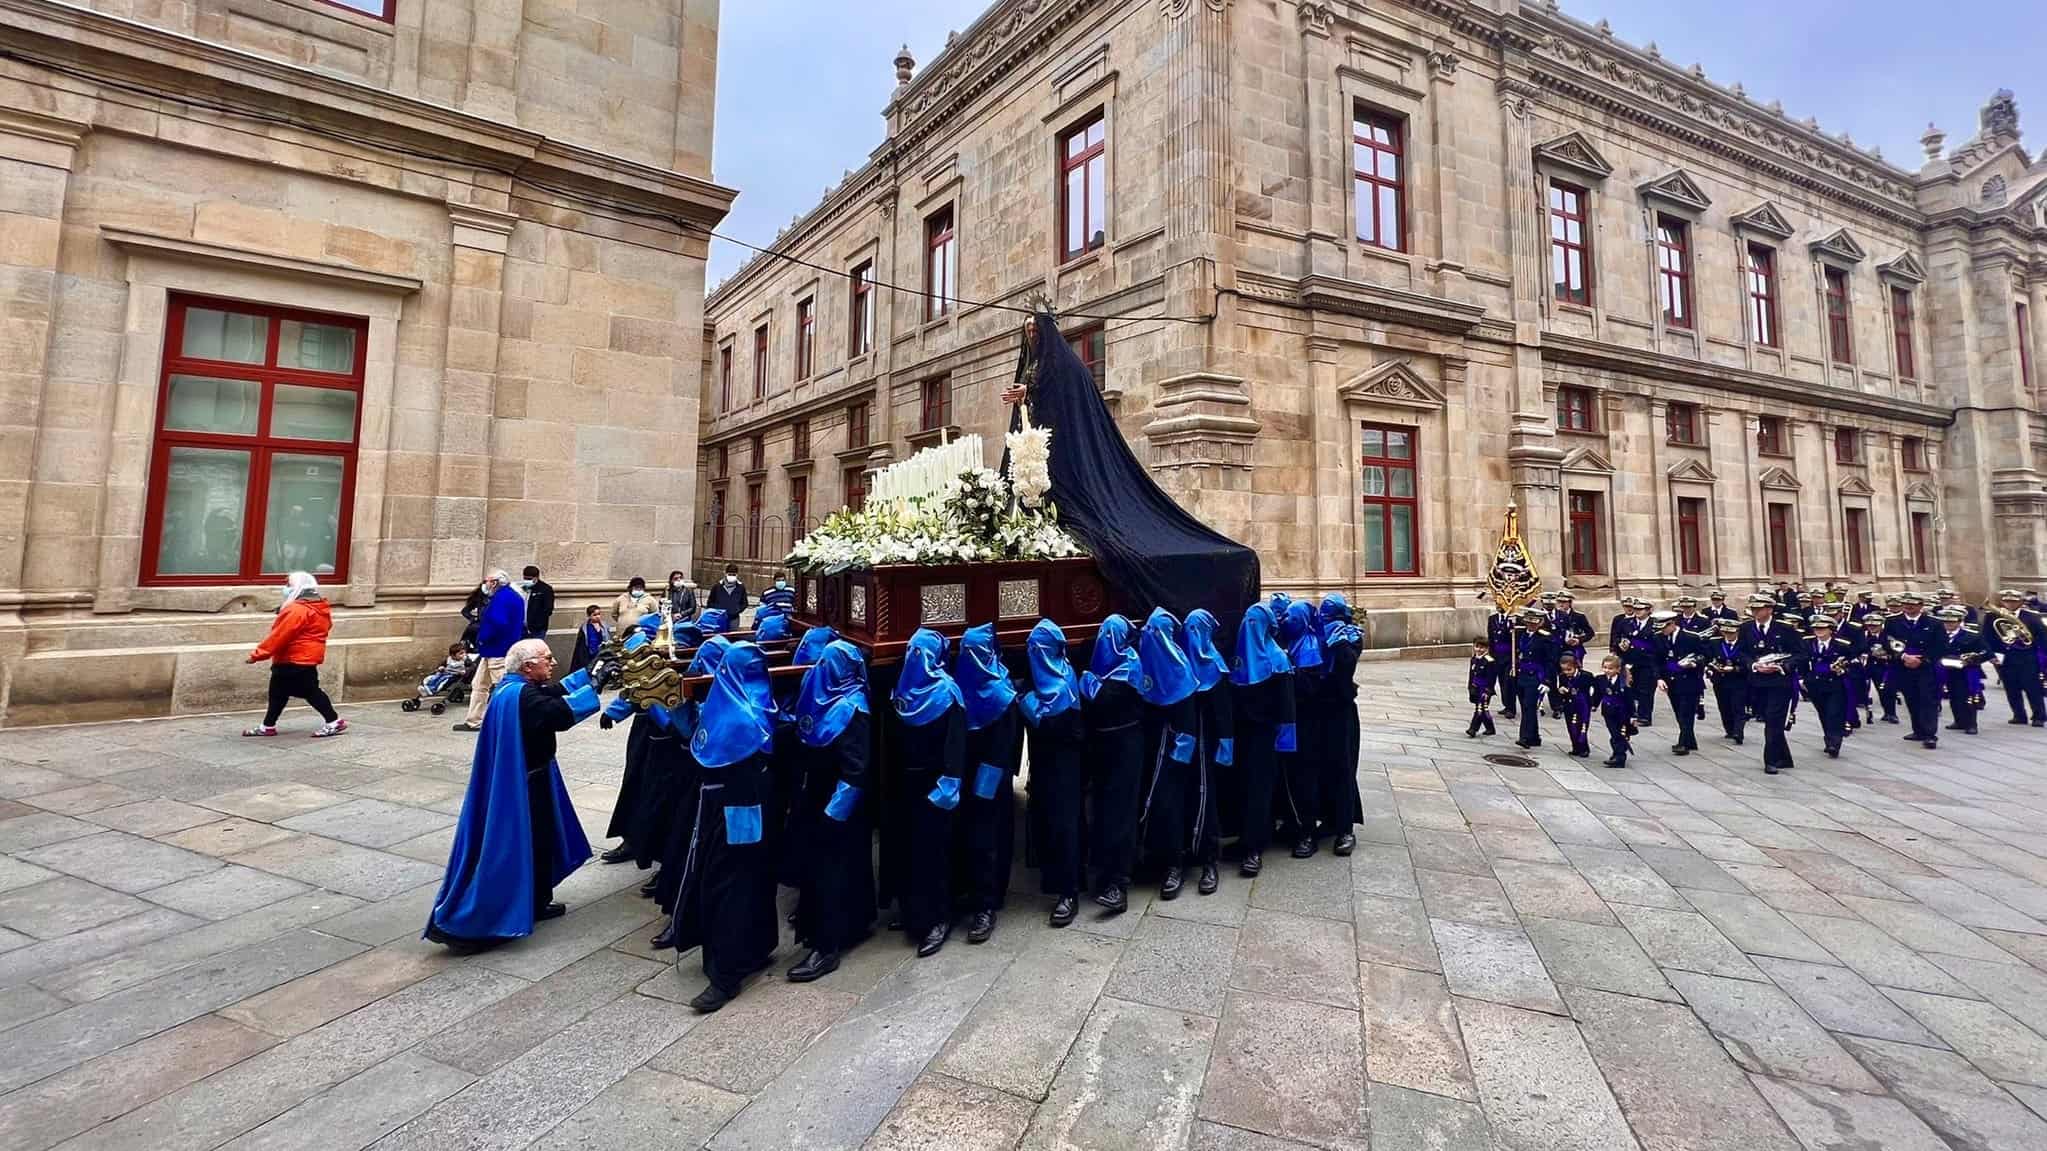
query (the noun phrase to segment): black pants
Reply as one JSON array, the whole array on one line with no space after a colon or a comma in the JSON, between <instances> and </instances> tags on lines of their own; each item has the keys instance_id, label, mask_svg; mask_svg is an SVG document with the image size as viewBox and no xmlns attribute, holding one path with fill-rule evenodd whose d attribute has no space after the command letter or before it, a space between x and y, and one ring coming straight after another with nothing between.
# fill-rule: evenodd
<instances>
[{"instance_id":1,"label":"black pants","mask_svg":"<svg viewBox=\"0 0 2047 1151\"><path fill-rule=\"evenodd\" d=\"M1753 682L1750 687L1750 700L1757 716L1765 726L1764 764L1782 769L1793 766L1793 759L1785 734L1785 726L1792 700L1791 684L1786 683L1757 686Z\"/></svg>"},{"instance_id":2,"label":"black pants","mask_svg":"<svg viewBox=\"0 0 2047 1151\"><path fill-rule=\"evenodd\" d=\"M1634 718L1639 726L1647 726L1653 723L1654 701L1656 697L1657 679L1649 663L1628 666L1628 687L1634 708Z\"/></svg>"},{"instance_id":3,"label":"black pants","mask_svg":"<svg viewBox=\"0 0 2047 1151\"><path fill-rule=\"evenodd\" d=\"M1925 741L1937 740L1939 730L1940 690L1936 683L1933 668L1928 664L1916 669L1899 668L1895 676L1895 681L1899 694L1903 696L1910 720L1909 738Z\"/></svg>"},{"instance_id":4,"label":"black pants","mask_svg":"<svg viewBox=\"0 0 2047 1151\"><path fill-rule=\"evenodd\" d=\"M1948 689L1949 701L1955 727L1963 732L1972 733L1976 730L1978 709L1974 706L1966 678L1961 682L1950 685ZM1957 678L1961 680L1961 673L1957 673Z\"/></svg>"},{"instance_id":5,"label":"black pants","mask_svg":"<svg viewBox=\"0 0 2047 1151\"><path fill-rule=\"evenodd\" d=\"M1602 709L1602 714L1609 737L1613 760L1617 766L1623 765L1631 751L1631 743L1626 731L1627 719Z\"/></svg>"},{"instance_id":6,"label":"black pants","mask_svg":"<svg viewBox=\"0 0 2047 1151\"><path fill-rule=\"evenodd\" d=\"M2042 679L2030 649L2008 653L2006 663L1999 668L1999 676L2014 722L2028 720L2027 703L2031 706L2030 720L2037 725L2047 719Z\"/></svg>"},{"instance_id":7,"label":"black pants","mask_svg":"<svg viewBox=\"0 0 2047 1151\"><path fill-rule=\"evenodd\" d=\"M1844 688L1837 684L1824 684L1809 680L1806 685L1807 698L1811 701L1818 716L1822 731L1824 746L1829 752L1838 752L1845 736L1847 707L1847 698Z\"/></svg>"},{"instance_id":8,"label":"black pants","mask_svg":"<svg viewBox=\"0 0 2047 1151\"><path fill-rule=\"evenodd\" d=\"M1515 690L1520 702L1520 719L1519 742L1528 746L1540 745L1541 739L1537 712L1540 695L1541 681L1533 677L1520 677L1515 684Z\"/></svg>"},{"instance_id":9,"label":"black pants","mask_svg":"<svg viewBox=\"0 0 2047 1151\"><path fill-rule=\"evenodd\" d=\"M1702 688L1694 685L1685 685L1672 682L1669 692L1673 711L1675 715L1679 732L1676 746L1698 751L1695 730L1696 719L1701 701Z\"/></svg>"},{"instance_id":10,"label":"black pants","mask_svg":"<svg viewBox=\"0 0 2047 1151\"><path fill-rule=\"evenodd\" d=\"M1571 750L1574 754L1579 753L1589 754L1589 717L1582 717L1574 704L1566 713L1565 719Z\"/></svg>"},{"instance_id":11,"label":"black pants","mask_svg":"<svg viewBox=\"0 0 2047 1151\"><path fill-rule=\"evenodd\" d=\"M1713 691L1724 732L1730 739L1739 740L1744 737L1748 704L1746 684L1733 675L1714 681Z\"/></svg>"},{"instance_id":12,"label":"black pants","mask_svg":"<svg viewBox=\"0 0 2047 1151\"><path fill-rule=\"evenodd\" d=\"M537 913L553 901L553 878L555 870L555 847L557 839L556 816L551 771L527 774L527 795L530 817L534 908Z\"/></svg>"},{"instance_id":13,"label":"black pants","mask_svg":"<svg viewBox=\"0 0 2047 1151\"><path fill-rule=\"evenodd\" d=\"M334 722L338 717L330 699L318 683L318 666L273 663L268 690L268 703L262 724L267 727L275 725L290 698L304 699L329 723Z\"/></svg>"}]
</instances>

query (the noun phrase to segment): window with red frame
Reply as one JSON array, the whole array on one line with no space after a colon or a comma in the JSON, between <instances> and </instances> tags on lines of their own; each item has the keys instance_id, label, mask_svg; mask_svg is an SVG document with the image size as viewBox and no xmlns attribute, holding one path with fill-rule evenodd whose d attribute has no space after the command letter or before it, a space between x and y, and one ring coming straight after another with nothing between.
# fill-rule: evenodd
<instances>
[{"instance_id":1,"label":"window with red frame","mask_svg":"<svg viewBox=\"0 0 2047 1151\"><path fill-rule=\"evenodd\" d=\"M760 471L765 465L764 460L764 436L760 434L755 434L748 440L749 454L749 471Z\"/></svg>"},{"instance_id":2,"label":"window with red frame","mask_svg":"<svg viewBox=\"0 0 2047 1151\"><path fill-rule=\"evenodd\" d=\"M2021 386L2029 392L2032 387L2031 338L2029 319L2029 312L2027 304L2020 302L2015 305L2015 322Z\"/></svg>"},{"instance_id":3,"label":"window with red frame","mask_svg":"<svg viewBox=\"0 0 2047 1151\"><path fill-rule=\"evenodd\" d=\"M1914 572L1918 574L1930 574L1932 570L1932 517L1930 512L1910 512L1912 559Z\"/></svg>"},{"instance_id":4,"label":"window with red frame","mask_svg":"<svg viewBox=\"0 0 2047 1151\"><path fill-rule=\"evenodd\" d=\"M1869 544L1869 526L1867 510L1859 507L1844 508L1844 534L1846 545L1848 571L1853 574L1867 574L1869 570L1868 556Z\"/></svg>"},{"instance_id":5,"label":"window with red frame","mask_svg":"<svg viewBox=\"0 0 2047 1151\"><path fill-rule=\"evenodd\" d=\"M866 480L864 470L858 467L845 469L842 479L845 506L856 510L864 506L866 495Z\"/></svg>"},{"instance_id":6,"label":"window with red frame","mask_svg":"<svg viewBox=\"0 0 2047 1151\"><path fill-rule=\"evenodd\" d=\"M792 540L799 540L807 534L808 506L809 497L807 477L797 476L791 480L790 511L790 521L789 526Z\"/></svg>"},{"instance_id":7,"label":"window with red frame","mask_svg":"<svg viewBox=\"0 0 2047 1151\"><path fill-rule=\"evenodd\" d=\"M713 490L711 501L711 554L715 556L726 556L726 497L723 489Z\"/></svg>"},{"instance_id":8,"label":"window with red frame","mask_svg":"<svg viewBox=\"0 0 2047 1151\"><path fill-rule=\"evenodd\" d=\"M1106 240L1106 127L1104 114L1098 109L1086 119L1061 135L1059 142L1061 184L1059 196L1060 212L1061 260L1070 260L1102 247Z\"/></svg>"},{"instance_id":9,"label":"window with red frame","mask_svg":"<svg viewBox=\"0 0 2047 1151\"><path fill-rule=\"evenodd\" d=\"M1903 437L1901 441L1901 467L1908 472L1921 472L1926 470L1924 440L1919 437Z\"/></svg>"},{"instance_id":10,"label":"window with red frame","mask_svg":"<svg viewBox=\"0 0 2047 1151\"><path fill-rule=\"evenodd\" d=\"M1847 427L1835 429L1834 438L1835 457L1837 464L1854 465L1861 463L1861 434L1858 429Z\"/></svg>"},{"instance_id":11,"label":"window with red frame","mask_svg":"<svg viewBox=\"0 0 2047 1151\"><path fill-rule=\"evenodd\" d=\"M1772 574L1791 574L1793 570L1792 551L1791 506L1783 503L1770 503L1766 510L1768 558Z\"/></svg>"},{"instance_id":12,"label":"window with red frame","mask_svg":"<svg viewBox=\"0 0 2047 1151\"><path fill-rule=\"evenodd\" d=\"M1851 324L1850 324L1848 279L1846 271L1827 266L1824 270L1824 289L1829 350L1832 361L1846 365L1854 362Z\"/></svg>"},{"instance_id":13,"label":"window with red frame","mask_svg":"<svg viewBox=\"0 0 2047 1151\"><path fill-rule=\"evenodd\" d=\"M1914 314L1912 293L1908 289L1894 287L1891 291L1895 369L1900 380L1916 379L1916 362L1914 332Z\"/></svg>"},{"instance_id":14,"label":"window with red frame","mask_svg":"<svg viewBox=\"0 0 2047 1151\"><path fill-rule=\"evenodd\" d=\"M1602 497L1597 493L1573 491L1569 493L1568 506L1569 550L1570 575L1595 575L1602 572L1600 538Z\"/></svg>"},{"instance_id":15,"label":"window with red frame","mask_svg":"<svg viewBox=\"0 0 2047 1151\"><path fill-rule=\"evenodd\" d=\"M1756 344L1775 348L1779 343L1776 274L1773 247L1752 243L1747 246L1747 292L1749 300L1751 336Z\"/></svg>"},{"instance_id":16,"label":"window with red frame","mask_svg":"<svg viewBox=\"0 0 2047 1151\"><path fill-rule=\"evenodd\" d=\"M926 257L926 319L934 319L947 315L952 311L958 288L958 248L953 206L948 205L927 217L925 225Z\"/></svg>"},{"instance_id":17,"label":"window with red frame","mask_svg":"<svg viewBox=\"0 0 2047 1151\"><path fill-rule=\"evenodd\" d=\"M1361 521L1363 529L1363 573L1370 575L1419 575L1418 526L1418 500L1415 432L1414 428L1366 424L1361 425Z\"/></svg>"},{"instance_id":18,"label":"window with red frame","mask_svg":"<svg viewBox=\"0 0 2047 1151\"><path fill-rule=\"evenodd\" d=\"M769 377L768 353L769 349L769 327L764 324L755 329L754 335L753 396L756 401L766 397Z\"/></svg>"},{"instance_id":19,"label":"window with red frame","mask_svg":"<svg viewBox=\"0 0 2047 1151\"><path fill-rule=\"evenodd\" d=\"M721 412L731 410L733 403L732 387L733 379L733 348L728 344L720 348L719 357L719 408Z\"/></svg>"},{"instance_id":20,"label":"window with red frame","mask_svg":"<svg viewBox=\"0 0 2047 1151\"><path fill-rule=\"evenodd\" d=\"M1697 575L1704 573L1703 548L1703 522L1705 518L1705 500L1701 498L1678 498L1677 503L1677 536L1679 569L1681 574Z\"/></svg>"},{"instance_id":21,"label":"window with red frame","mask_svg":"<svg viewBox=\"0 0 2047 1151\"><path fill-rule=\"evenodd\" d=\"M847 410L848 438L848 449L867 446L870 442L870 409L868 403L860 402L849 406Z\"/></svg>"},{"instance_id":22,"label":"window with red frame","mask_svg":"<svg viewBox=\"0 0 2047 1151\"><path fill-rule=\"evenodd\" d=\"M1788 456L1786 428L1782 417L1770 416L1761 416L1758 421L1757 441L1759 454L1771 456Z\"/></svg>"},{"instance_id":23,"label":"window with red frame","mask_svg":"<svg viewBox=\"0 0 2047 1151\"><path fill-rule=\"evenodd\" d=\"M1354 115L1354 189L1357 238L1364 244L1394 251L1404 251L1404 225L1405 173L1402 124L1398 119L1359 108Z\"/></svg>"},{"instance_id":24,"label":"window with red frame","mask_svg":"<svg viewBox=\"0 0 2047 1151\"><path fill-rule=\"evenodd\" d=\"M761 554L763 514L763 484L756 482L747 485L746 558L757 559Z\"/></svg>"},{"instance_id":25,"label":"window with red frame","mask_svg":"<svg viewBox=\"0 0 2047 1151\"><path fill-rule=\"evenodd\" d=\"M1666 326L1688 329L1693 326L1691 279L1692 274L1688 223L1666 215L1658 215L1656 223L1657 268L1660 300Z\"/></svg>"},{"instance_id":26,"label":"window with red frame","mask_svg":"<svg viewBox=\"0 0 2047 1151\"><path fill-rule=\"evenodd\" d=\"M949 378L939 377L924 381L921 387L921 410L920 429L926 431L935 430L949 425L951 421L951 388Z\"/></svg>"},{"instance_id":27,"label":"window with red frame","mask_svg":"<svg viewBox=\"0 0 2047 1151\"><path fill-rule=\"evenodd\" d=\"M796 316L795 380L806 380L813 371L815 326L814 299L807 298L797 303Z\"/></svg>"},{"instance_id":28,"label":"window with red frame","mask_svg":"<svg viewBox=\"0 0 2047 1151\"><path fill-rule=\"evenodd\" d=\"M304 570L335 583L345 583L368 324L362 319L195 297L173 296L171 302L149 474L141 580L153 584L223 584L279 581L292 570Z\"/></svg>"},{"instance_id":29,"label":"window with red frame","mask_svg":"<svg viewBox=\"0 0 2047 1151\"><path fill-rule=\"evenodd\" d=\"M1561 430L1581 432L1593 432L1597 430L1595 394L1589 389L1578 387L1559 387L1557 394L1557 423Z\"/></svg>"},{"instance_id":30,"label":"window with red frame","mask_svg":"<svg viewBox=\"0 0 2047 1151\"><path fill-rule=\"evenodd\" d=\"M791 437L792 441L791 460L800 461L809 459L811 454L810 441L810 426L808 420L798 420L792 426Z\"/></svg>"},{"instance_id":31,"label":"window with red frame","mask_svg":"<svg viewBox=\"0 0 2047 1151\"><path fill-rule=\"evenodd\" d=\"M1105 329L1100 323L1074 330L1066 336L1068 343L1087 368L1098 390L1105 386L1105 356L1106 348Z\"/></svg>"},{"instance_id":32,"label":"window with red frame","mask_svg":"<svg viewBox=\"0 0 2047 1151\"><path fill-rule=\"evenodd\" d=\"M874 276L872 260L856 265L851 274L849 325L849 358L858 358L872 351L874 339L874 302L873 298Z\"/></svg>"},{"instance_id":33,"label":"window with red frame","mask_svg":"<svg viewBox=\"0 0 2047 1151\"><path fill-rule=\"evenodd\" d=\"M387 22L394 22L397 0L322 0L326 4Z\"/></svg>"},{"instance_id":34,"label":"window with red frame","mask_svg":"<svg viewBox=\"0 0 2047 1151\"><path fill-rule=\"evenodd\" d=\"M1699 430L1699 410L1697 405L1686 403L1670 403L1666 411L1666 433L1668 442L1677 445L1696 445L1700 443Z\"/></svg>"},{"instance_id":35,"label":"window with red frame","mask_svg":"<svg viewBox=\"0 0 2047 1151\"><path fill-rule=\"evenodd\" d=\"M1591 243L1588 230L1587 195L1583 188L1552 180L1549 187L1549 201L1551 218L1553 290L1556 300L1589 306L1591 300Z\"/></svg>"}]
</instances>

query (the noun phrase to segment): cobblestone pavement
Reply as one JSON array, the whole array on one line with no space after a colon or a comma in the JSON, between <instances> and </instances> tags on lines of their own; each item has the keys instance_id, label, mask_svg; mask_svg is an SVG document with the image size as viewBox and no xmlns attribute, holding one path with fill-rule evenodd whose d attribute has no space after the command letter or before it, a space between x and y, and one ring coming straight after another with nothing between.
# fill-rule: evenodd
<instances>
[{"instance_id":1,"label":"cobblestone pavement","mask_svg":"<svg viewBox=\"0 0 2047 1151\"><path fill-rule=\"evenodd\" d=\"M1018 895L993 942L919 960L894 936L869 941L833 976L803 987L765 976L722 1014L699 1019L683 1005L704 981L646 950L655 917L631 867L586 866L560 890L572 912L517 946L459 961L417 939L451 836L469 753L444 720L357 705L349 737L315 743L302 708L276 741L238 739L236 717L0 733L0 1147L180 1149L613 1147L816 1148L1480 1148L2047 1148L2047 732L2005 726L1998 702L1978 738L1954 736L1930 754L1880 725L1852 739L1843 760L1822 759L1810 713L1793 734L1802 766L1774 779L1759 772L1757 742L1671 759L1667 712L1629 771L1603 771L1546 746L1529 767L1487 765L1509 741L1464 739L1460 661L1365 665L1364 828L1353 858L1274 859L1260 879L1162 905L1140 891L1128 916L1050 931L1037 895ZM563 766L594 842L616 788L624 736L588 725L564 739Z\"/></svg>"}]
</instances>

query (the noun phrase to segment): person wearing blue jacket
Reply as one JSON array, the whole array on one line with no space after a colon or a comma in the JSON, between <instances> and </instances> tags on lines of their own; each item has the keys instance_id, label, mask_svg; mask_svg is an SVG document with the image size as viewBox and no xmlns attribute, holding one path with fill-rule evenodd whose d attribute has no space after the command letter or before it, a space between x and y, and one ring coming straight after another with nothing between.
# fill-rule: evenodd
<instances>
[{"instance_id":1,"label":"person wearing blue jacket","mask_svg":"<svg viewBox=\"0 0 2047 1151\"><path fill-rule=\"evenodd\" d=\"M513 586L508 573L500 569L492 571L482 586L485 603L478 620L477 649L479 661L473 680L470 705L465 719L453 725L453 731L480 732L493 685L504 675L507 654L513 645L526 637L527 608L524 596Z\"/></svg>"}]
</instances>

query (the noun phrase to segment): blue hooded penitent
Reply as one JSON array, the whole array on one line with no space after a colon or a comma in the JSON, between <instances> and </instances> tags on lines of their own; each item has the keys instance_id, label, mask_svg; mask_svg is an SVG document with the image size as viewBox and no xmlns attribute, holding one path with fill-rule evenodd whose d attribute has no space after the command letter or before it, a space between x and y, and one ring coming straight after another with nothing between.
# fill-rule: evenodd
<instances>
[{"instance_id":1,"label":"blue hooded penitent","mask_svg":"<svg viewBox=\"0 0 2047 1151\"><path fill-rule=\"evenodd\" d=\"M1280 640L1285 644L1290 663L1297 670L1308 670L1320 667L1324 662L1321 637L1314 606L1303 600L1290 602L1279 625Z\"/></svg>"},{"instance_id":2,"label":"blue hooded penitent","mask_svg":"<svg viewBox=\"0 0 2047 1151\"><path fill-rule=\"evenodd\" d=\"M1228 663L1214 645L1214 635L1218 625L1216 617L1206 609L1196 609L1188 615L1183 626L1184 648L1193 666L1198 691L1208 691L1230 673Z\"/></svg>"},{"instance_id":3,"label":"blue hooded penitent","mask_svg":"<svg viewBox=\"0 0 2047 1151\"><path fill-rule=\"evenodd\" d=\"M1017 694L1003 662L993 623L967 629L962 637L954 674L964 700L968 729L977 731L1000 718Z\"/></svg>"},{"instance_id":4,"label":"blue hooded penitent","mask_svg":"<svg viewBox=\"0 0 2047 1151\"><path fill-rule=\"evenodd\" d=\"M763 608L756 614L754 632L754 641L758 643L774 642L787 639L791 632L791 619L787 614L779 609Z\"/></svg>"},{"instance_id":5,"label":"blue hooded penitent","mask_svg":"<svg viewBox=\"0 0 2047 1151\"><path fill-rule=\"evenodd\" d=\"M713 608L702 611L693 623L700 633L707 636L723 632L729 627L729 619L727 613L722 609Z\"/></svg>"},{"instance_id":6,"label":"blue hooded penitent","mask_svg":"<svg viewBox=\"0 0 2047 1151\"><path fill-rule=\"evenodd\" d=\"M1197 688L1195 672L1191 661L1177 639L1178 621L1165 608L1156 608L1147 618L1137 641L1142 676L1138 692L1149 703L1162 707L1176 704L1192 695Z\"/></svg>"},{"instance_id":7,"label":"blue hooded penitent","mask_svg":"<svg viewBox=\"0 0 2047 1151\"><path fill-rule=\"evenodd\" d=\"M931 629L919 629L912 636L904 652L902 664L892 701L898 715L908 726L921 727L941 717L952 705L965 706L958 684L944 666L945 639Z\"/></svg>"},{"instance_id":8,"label":"blue hooded penitent","mask_svg":"<svg viewBox=\"0 0 2047 1151\"><path fill-rule=\"evenodd\" d=\"M860 650L843 640L829 644L803 677L793 709L798 736L807 746L820 747L828 745L842 734L854 716L869 713L866 668Z\"/></svg>"},{"instance_id":9,"label":"blue hooded penitent","mask_svg":"<svg viewBox=\"0 0 2047 1151\"><path fill-rule=\"evenodd\" d=\"M1061 715L1078 704L1076 676L1067 656L1067 641L1062 629L1050 620L1041 619L1033 628L1027 640L1026 649L1032 688L1021 697L1021 706L1027 722L1036 726L1046 719Z\"/></svg>"},{"instance_id":10,"label":"blue hooded penitent","mask_svg":"<svg viewBox=\"0 0 2047 1151\"><path fill-rule=\"evenodd\" d=\"M732 644L717 665L709 694L701 706L698 725L689 750L704 768L724 768L772 748L776 711L764 657L757 646L745 642Z\"/></svg>"},{"instance_id":11,"label":"blue hooded penitent","mask_svg":"<svg viewBox=\"0 0 2047 1151\"><path fill-rule=\"evenodd\" d=\"M1354 622L1352 610L1341 593L1330 593L1321 599L1318 609L1318 615L1322 641L1325 647L1347 644L1362 647L1362 631Z\"/></svg>"},{"instance_id":12,"label":"blue hooded penitent","mask_svg":"<svg viewBox=\"0 0 2047 1151\"><path fill-rule=\"evenodd\" d=\"M1252 604L1246 611L1239 628L1234 659L1231 666L1231 683L1241 686L1252 686L1263 682L1273 675L1289 672L1292 666L1285 651L1279 647L1273 636L1275 625L1270 609L1262 604Z\"/></svg>"},{"instance_id":13,"label":"blue hooded penitent","mask_svg":"<svg viewBox=\"0 0 2047 1151\"><path fill-rule=\"evenodd\" d=\"M1106 682L1122 681L1137 689L1142 678L1142 672L1137 653L1132 642L1132 629L1128 619L1119 614L1110 614L1100 624L1092 653L1089 668L1081 677L1082 693L1088 699L1093 700Z\"/></svg>"},{"instance_id":14,"label":"blue hooded penitent","mask_svg":"<svg viewBox=\"0 0 2047 1151\"><path fill-rule=\"evenodd\" d=\"M494 689L473 756L472 769L444 880L430 913L429 928L462 940L510 939L531 935L534 924L533 846L523 739L520 723L520 697L528 682L513 676ZM591 856L591 850L557 768L549 766L555 830L553 883L558 885ZM588 674L578 672L583 684L569 697L580 718L596 712L596 693L587 687Z\"/></svg>"},{"instance_id":15,"label":"blue hooded penitent","mask_svg":"<svg viewBox=\"0 0 2047 1151\"><path fill-rule=\"evenodd\" d=\"M827 646L838 638L836 630L827 625L821 625L807 630L799 641L792 657L792 665L815 664Z\"/></svg>"}]
</instances>

